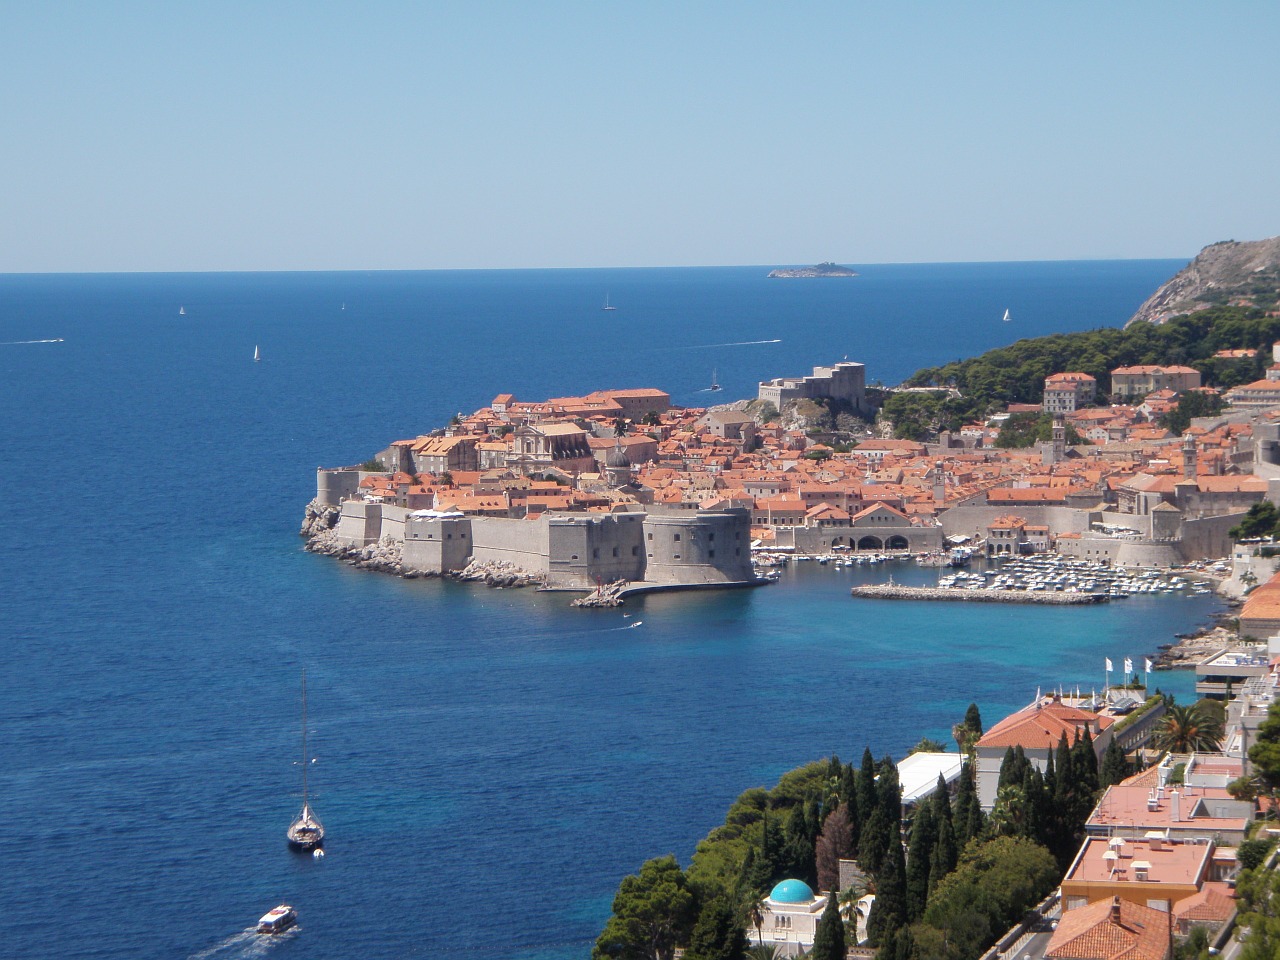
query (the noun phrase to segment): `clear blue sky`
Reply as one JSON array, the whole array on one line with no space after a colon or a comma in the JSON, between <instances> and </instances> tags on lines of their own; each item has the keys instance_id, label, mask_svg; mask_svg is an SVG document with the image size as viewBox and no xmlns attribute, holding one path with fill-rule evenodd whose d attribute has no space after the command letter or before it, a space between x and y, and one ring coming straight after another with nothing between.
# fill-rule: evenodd
<instances>
[{"instance_id":1,"label":"clear blue sky","mask_svg":"<svg viewBox=\"0 0 1280 960\"><path fill-rule=\"evenodd\" d=\"M33 271L551 267L1185 257L1220 239L1256 239L1280 233L1280 4L1273 2L870 3L444 2L0 2L0 272Z\"/></svg>"}]
</instances>

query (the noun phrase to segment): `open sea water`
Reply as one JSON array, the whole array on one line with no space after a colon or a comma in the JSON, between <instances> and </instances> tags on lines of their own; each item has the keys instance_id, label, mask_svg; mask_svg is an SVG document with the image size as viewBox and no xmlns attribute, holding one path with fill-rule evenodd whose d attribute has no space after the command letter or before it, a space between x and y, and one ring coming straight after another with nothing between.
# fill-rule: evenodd
<instances>
[{"instance_id":1,"label":"open sea water","mask_svg":"<svg viewBox=\"0 0 1280 960\"><path fill-rule=\"evenodd\" d=\"M586 957L620 879L650 857L673 852L684 862L740 792L819 756L901 755L924 735L944 740L971 700L989 724L1049 686L1100 686L1103 658L1139 657L1212 616L1215 599L1140 597L1084 610L852 601L847 588L865 580L931 581L936 570L794 566L777 585L753 591L652 596L616 611L571 611L564 596L369 575L303 552L296 532L319 465L349 464L508 392L535 399L613 386L660 386L682 404L705 405L713 369L728 400L753 394L756 381L848 358L867 363L868 379L896 383L914 371L1032 335L1119 325L1181 261L862 266L856 280L766 281L766 268L273 274L0 276L0 459L7 479L6 544L0 556L0 956L16 958L435 957L553 960ZM299 807L299 674L308 670L313 799L329 833L324 860L289 853L282 834ZM279 901L299 909L300 927L276 940L244 931ZM1190 677L1161 673L1161 686L1189 697Z\"/></svg>"}]
</instances>

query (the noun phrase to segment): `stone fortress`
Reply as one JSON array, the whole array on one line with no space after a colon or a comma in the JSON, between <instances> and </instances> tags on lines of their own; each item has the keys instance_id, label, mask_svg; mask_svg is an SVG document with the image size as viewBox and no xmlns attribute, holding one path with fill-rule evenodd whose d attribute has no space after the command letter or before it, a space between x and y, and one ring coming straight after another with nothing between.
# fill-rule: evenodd
<instances>
[{"instance_id":1,"label":"stone fortress","mask_svg":"<svg viewBox=\"0 0 1280 960\"><path fill-rule=\"evenodd\" d=\"M439 576L463 571L474 562L498 564L535 577L548 589L591 590L600 584L626 580L632 589L748 586L758 582L751 565L749 512L743 509L662 511L659 507L608 514L544 514L535 518L484 517L429 510L411 510L400 506L351 498L334 502L334 491L349 486L348 470L318 470L318 503L340 510L335 528L335 541L343 547L361 547L388 542L400 546L402 570L411 574Z\"/></svg>"},{"instance_id":2,"label":"stone fortress","mask_svg":"<svg viewBox=\"0 0 1280 960\"><path fill-rule=\"evenodd\" d=\"M788 402L801 399L826 399L847 402L855 412L864 415L868 412L865 391L865 365L845 360L829 367L815 366L810 376L777 378L759 383L757 398L771 404L779 411Z\"/></svg>"}]
</instances>

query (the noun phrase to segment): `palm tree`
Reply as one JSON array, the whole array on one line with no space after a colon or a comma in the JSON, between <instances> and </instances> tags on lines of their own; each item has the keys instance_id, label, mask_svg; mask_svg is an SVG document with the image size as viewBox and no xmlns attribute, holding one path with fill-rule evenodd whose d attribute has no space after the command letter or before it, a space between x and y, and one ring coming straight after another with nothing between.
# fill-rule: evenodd
<instances>
[{"instance_id":1,"label":"palm tree","mask_svg":"<svg viewBox=\"0 0 1280 960\"><path fill-rule=\"evenodd\" d=\"M752 926L757 930L758 946L763 947L763 941L762 930L765 906L763 897L751 899L747 906L747 910L748 918Z\"/></svg>"},{"instance_id":2,"label":"palm tree","mask_svg":"<svg viewBox=\"0 0 1280 960\"><path fill-rule=\"evenodd\" d=\"M748 948L747 954L750 960L777 960L777 946L772 944L768 945L761 943Z\"/></svg>"},{"instance_id":3,"label":"palm tree","mask_svg":"<svg viewBox=\"0 0 1280 960\"><path fill-rule=\"evenodd\" d=\"M1223 733L1222 725L1197 705L1189 706L1174 705L1170 707L1162 719L1153 739L1153 746L1174 753L1188 753L1198 751L1219 751Z\"/></svg>"}]
</instances>

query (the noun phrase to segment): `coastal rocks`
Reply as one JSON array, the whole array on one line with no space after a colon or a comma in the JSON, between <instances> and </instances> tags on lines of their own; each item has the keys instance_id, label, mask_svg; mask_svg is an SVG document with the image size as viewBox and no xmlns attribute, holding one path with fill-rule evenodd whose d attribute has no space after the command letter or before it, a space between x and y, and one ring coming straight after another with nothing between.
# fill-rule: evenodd
<instances>
[{"instance_id":1,"label":"coastal rocks","mask_svg":"<svg viewBox=\"0 0 1280 960\"><path fill-rule=\"evenodd\" d=\"M302 536L310 538L332 529L337 525L341 512L339 506L324 504L314 498L305 508L303 521L300 532Z\"/></svg>"},{"instance_id":2,"label":"coastal rocks","mask_svg":"<svg viewBox=\"0 0 1280 960\"><path fill-rule=\"evenodd\" d=\"M622 605L623 600L621 595L629 581L619 580L600 587L586 596L573 600L570 605L579 608L610 608Z\"/></svg>"},{"instance_id":3,"label":"coastal rocks","mask_svg":"<svg viewBox=\"0 0 1280 960\"><path fill-rule=\"evenodd\" d=\"M1153 664L1156 670L1193 667L1207 658L1224 650L1238 645L1238 638L1233 630L1222 626L1217 626L1195 634L1178 637L1178 642L1163 649L1153 659Z\"/></svg>"},{"instance_id":4,"label":"coastal rocks","mask_svg":"<svg viewBox=\"0 0 1280 960\"><path fill-rule=\"evenodd\" d=\"M460 582L482 582L491 587L513 587L538 586L542 584L542 577L528 572L507 561L474 559L461 571L449 575Z\"/></svg>"}]
</instances>

